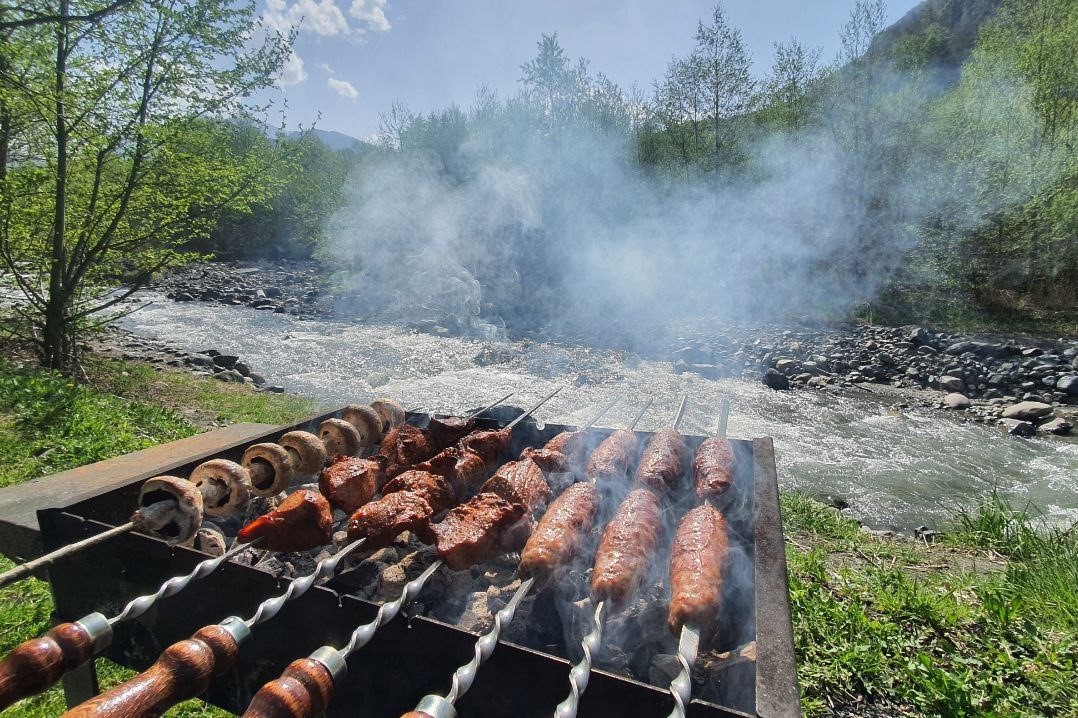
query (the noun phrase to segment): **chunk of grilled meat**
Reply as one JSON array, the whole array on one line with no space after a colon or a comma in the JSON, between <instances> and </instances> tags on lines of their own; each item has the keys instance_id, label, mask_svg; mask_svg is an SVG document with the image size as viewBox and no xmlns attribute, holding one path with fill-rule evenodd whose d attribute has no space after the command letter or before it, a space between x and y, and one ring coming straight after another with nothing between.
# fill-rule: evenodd
<instances>
[{"instance_id":1,"label":"chunk of grilled meat","mask_svg":"<svg viewBox=\"0 0 1078 718\"><path fill-rule=\"evenodd\" d=\"M397 492L406 491L417 495L426 500L434 512L438 513L456 504L456 495L448 480L443 476L425 471L413 469L402 473L386 484L382 492L384 497Z\"/></svg>"},{"instance_id":2,"label":"chunk of grilled meat","mask_svg":"<svg viewBox=\"0 0 1078 718\"><path fill-rule=\"evenodd\" d=\"M428 502L422 496L406 491L399 491L387 495L360 508L352 514L347 525L348 539L352 541L365 537L364 547L371 549L382 548L389 545L397 536L405 531L412 531L425 541L430 543L429 523L435 512Z\"/></svg>"},{"instance_id":3,"label":"chunk of grilled meat","mask_svg":"<svg viewBox=\"0 0 1078 718\"><path fill-rule=\"evenodd\" d=\"M584 458L585 452L588 447L588 436L585 430L561 432L546 443L544 449L561 453L565 458L567 465L572 469L578 469L584 465Z\"/></svg>"},{"instance_id":4,"label":"chunk of grilled meat","mask_svg":"<svg viewBox=\"0 0 1078 718\"><path fill-rule=\"evenodd\" d=\"M386 460L384 456L377 455L369 458L338 456L320 473L319 489L334 507L350 513L374 498L386 480Z\"/></svg>"},{"instance_id":5,"label":"chunk of grilled meat","mask_svg":"<svg viewBox=\"0 0 1078 718\"><path fill-rule=\"evenodd\" d=\"M455 444L475 428L475 420L456 417L449 417L442 419L431 417L427 429L430 442L435 451L440 451Z\"/></svg>"},{"instance_id":6,"label":"chunk of grilled meat","mask_svg":"<svg viewBox=\"0 0 1078 718\"><path fill-rule=\"evenodd\" d=\"M595 559L591 585L592 593L596 600L610 600L615 608L623 606L634 594L646 575L650 559L657 548L663 524L659 499L650 489L638 488L631 491L620 505L603 533Z\"/></svg>"},{"instance_id":7,"label":"chunk of grilled meat","mask_svg":"<svg viewBox=\"0 0 1078 718\"><path fill-rule=\"evenodd\" d=\"M673 542L670 559L671 597L668 616L669 629L676 635L686 623L707 631L718 616L722 600L723 572L729 553L727 523L720 512L706 502L687 513L680 522Z\"/></svg>"},{"instance_id":8,"label":"chunk of grilled meat","mask_svg":"<svg viewBox=\"0 0 1078 718\"><path fill-rule=\"evenodd\" d=\"M724 438L713 437L704 440L698 448L693 463L693 471L697 494L700 499L716 499L727 492L733 484L735 464L735 456L730 442Z\"/></svg>"},{"instance_id":9,"label":"chunk of grilled meat","mask_svg":"<svg viewBox=\"0 0 1078 718\"><path fill-rule=\"evenodd\" d=\"M571 467L570 462L564 453L547 447L540 448L527 448L522 451L520 456L521 460L529 459L536 463L545 473L561 473L570 471Z\"/></svg>"},{"instance_id":10,"label":"chunk of grilled meat","mask_svg":"<svg viewBox=\"0 0 1078 718\"><path fill-rule=\"evenodd\" d=\"M511 502L523 504L530 512L534 512L548 501L552 492L543 471L538 464L528 458L520 461L514 461L503 464L482 487L481 492L494 493Z\"/></svg>"},{"instance_id":11,"label":"chunk of grilled meat","mask_svg":"<svg viewBox=\"0 0 1078 718\"><path fill-rule=\"evenodd\" d=\"M332 510L326 498L317 492L309 490L299 490L288 496L277 508L254 520L240 530L236 539L241 543L247 543L261 538L259 548L277 552L294 552L310 550L329 543L332 539Z\"/></svg>"},{"instance_id":12,"label":"chunk of grilled meat","mask_svg":"<svg viewBox=\"0 0 1078 718\"><path fill-rule=\"evenodd\" d=\"M522 504L510 502L493 493L480 493L465 503L450 510L440 522L433 524L430 528L439 555L451 569L460 570L482 562L505 550L506 535L513 533L526 513L526 509Z\"/></svg>"},{"instance_id":13,"label":"chunk of grilled meat","mask_svg":"<svg viewBox=\"0 0 1078 718\"><path fill-rule=\"evenodd\" d=\"M580 482L569 487L551 504L528 541L521 555L520 572L522 576L536 576L543 580L548 579L557 568L568 565L578 551L585 536L593 524L600 502L600 493L592 482Z\"/></svg>"},{"instance_id":14,"label":"chunk of grilled meat","mask_svg":"<svg viewBox=\"0 0 1078 718\"><path fill-rule=\"evenodd\" d=\"M675 493L681 488L686 462L689 455L688 448L681 434L672 429L664 429L655 433L646 445L639 462L635 476L637 483L659 492Z\"/></svg>"},{"instance_id":15,"label":"chunk of grilled meat","mask_svg":"<svg viewBox=\"0 0 1078 718\"><path fill-rule=\"evenodd\" d=\"M636 436L632 431L625 429L618 429L600 443L592 453L587 464L586 473L587 478L599 482L627 480L630 468L637 452L638 444Z\"/></svg>"},{"instance_id":16,"label":"chunk of grilled meat","mask_svg":"<svg viewBox=\"0 0 1078 718\"><path fill-rule=\"evenodd\" d=\"M387 462L386 474L389 479L410 468L415 464L429 459L436 453L426 432L408 424L403 424L390 430L383 440L378 453L386 458Z\"/></svg>"},{"instance_id":17,"label":"chunk of grilled meat","mask_svg":"<svg viewBox=\"0 0 1078 718\"><path fill-rule=\"evenodd\" d=\"M489 430L473 432L460 440L459 445L461 449L472 451L479 455L487 466L495 466L508 450L512 434L512 429L505 428L500 430Z\"/></svg>"}]
</instances>

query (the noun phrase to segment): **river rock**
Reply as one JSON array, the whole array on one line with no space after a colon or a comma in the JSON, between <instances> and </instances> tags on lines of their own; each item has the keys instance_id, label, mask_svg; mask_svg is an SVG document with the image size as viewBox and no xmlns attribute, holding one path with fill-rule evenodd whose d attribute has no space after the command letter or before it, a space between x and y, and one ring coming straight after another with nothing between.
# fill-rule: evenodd
<instances>
[{"instance_id":1,"label":"river rock","mask_svg":"<svg viewBox=\"0 0 1078 718\"><path fill-rule=\"evenodd\" d=\"M1005 419L1013 419L1025 421L1036 419L1051 414L1053 410L1051 405L1044 403L1032 401L1025 401L1009 406L1003 411L1002 416Z\"/></svg>"},{"instance_id":2,"label":"river rock","mask_svg":"<svg viewBox=\"0 0 1078 718\"><path fill-rule=\"evenodd\" d=\"M219 354L213 357L213 363L225 370L230 370L234 368L237 361L239 361L239 356L234 355Z\"/></svg>"},{"instance_id":3,"label":"river rock","mask_svg":"<svg viewBox=\"0 0 1078 718\"><path fill-rule=\"evenodd\" d=\"M1072 424L1065 419L1057 417L1039 426L1040 430L1056 435L1069 435L1073 428Z\"/></svg>"},{"instance_id":4,"label":"river rock","mask_svg":"<svg viewBox=\"0 0 1078 718\"><path fill-rule=\"evenodd\" d=\"M944 399L945 406L949 409L955 410L968 409L971 405L970 399L963 394L954 392L947 395Z\"/></svg>"},{"instance_id":5,"label":"river rock","mask_svg":"<svg viewBox=\"0 0 1078 718\"><path fill-rule=\"evenodd\" d=\"M1004 418L1000 420L1000 425L1004 427L1009 435L1024 437L1031 437L1036 435L1037 431L1036 427L1031 422L1010 418Z\"/></svg>"},{"instance_id":6,"label":"river rock","mask_svg":"<svg viewBox=\"0 0 1078 718\"><path fill-rule=\"evenodd\" d=\"M1069 396L1078 396L1078 375L1066 375L1059 378L1055 385L1056 390L1065 393Z\"/></svg>"},{"instance_id":7,"label":"river rock","mask_svg":"<svg viewBox=\"0 0 1078 718\"><path fill-rule=\"evenodd\" d=\"M777 360L774 368L783 373L790 373L798 368L798 363L795 359L783 357Z\"/></svg>"},{"instance_id":8,"label":"river rock","mask_svg":"<svg viewBox=\"0 0 1078 718\"><path fill-rule=\"evenodd\" d=\"M234 364L233 369L241 374L246 377L251 376L251 369L247 363L238 361Z\"/></svg>"},{"instance_id":9,"label":"river rock","mask_svg":"<svg viewBox=\"0 0 1078 718\"><path fill-rule=\"evenodd\" d=\"M983 358L1001 357L1007 352L1001 345L986 342L968 341L961 341L948 346L945 350L945 354L956 355L960 355L966 353L970 353Z\"/></svg>"},{"instance_id":10,"label":"river rock","mask_svg":"<svg viewBox=\"0 0 1078 718\"><path fill-rule=\"evenodd\" d=\"M245 377L237 371L231 369L229 370L224 370L213 374L213 378L214 378L220 381L235 383L240 383L244 382Z\"/></svg>"},{"instance_id":11,"label":"river rock","mask_svg":"<svg viewBox=\"0 0 1078 718\"><path fill-rule=\"evenodd\" d=\"M939 378L938 382L941 387L951 392L960 392L964 391L966 387L965 382L961 379L950 375L946 375Z\"/></svg>"},{"instance_id":12,"label":"river rock","mask_svg":"<svg viewBox=\"0 0 1078 718\"><path fill-rule=\"evenodd\" d=\"M930 341L931 337L930 333L925 329L921 327L914 327L909 334L909 341L916 346L921 346L926 344Z\"/></svg>"},{"instance_id":13,"label":"river rock","mask_svg":"<svg viewBox=\"0 0 1078 718\"><path fill-rule=\"evenodd\" d=\"M763 383L769 387L776 390L790 390L790 383L788 378L780 372L773 368L769 368L762 378Z\"/></svg>"}]
</instances>

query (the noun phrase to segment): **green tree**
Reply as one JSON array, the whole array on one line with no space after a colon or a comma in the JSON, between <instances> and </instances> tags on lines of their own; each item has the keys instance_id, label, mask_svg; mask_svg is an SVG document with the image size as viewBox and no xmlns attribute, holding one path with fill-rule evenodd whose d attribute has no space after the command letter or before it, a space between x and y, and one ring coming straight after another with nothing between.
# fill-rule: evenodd
<instances>
[{"instance_id":1,"label":"green tree","mask_svg":"<svg viewBox=\"0 0 1078 718\"><path fill-rule=\"evenodd\" d=\"M147 0L105 3L86 0L22 3L4 28L0 84L5 110L13 114L6 126L4 163L1 193L6 217L0 236L0 255L24 294L21 331L36 344L46 367L69 370L76 363L76 332L100 318L159 271L186 258L179 247L191 237L210 232L223 209L247 209L262 193L262 163L231 162L214 151L228 125L204 123L206 117L243 117L261 109L251 103L250 95L271 85L289 51L291 38L264 31L256 19L253 2L221 3L210 0ZM108 291L122 272L129 280L127 291Z\"/></svg>"},{"instance_id":2,"label":"green tree","mask_svg":"<svg viewBox=\"0 0 1078 718\"><path fill-rule=\"evenodd\" d=\"M713 9L710 25L699 21L695 38L697 42L695 53L699 68L698 79L703 89L704 111L712 120L715 163L723 162L722 152L733 132L734 121L749 111L755 85L755 81L751 74L752 61L740 30L730 25L720 4Z\"/></svg>"}]
</instances>

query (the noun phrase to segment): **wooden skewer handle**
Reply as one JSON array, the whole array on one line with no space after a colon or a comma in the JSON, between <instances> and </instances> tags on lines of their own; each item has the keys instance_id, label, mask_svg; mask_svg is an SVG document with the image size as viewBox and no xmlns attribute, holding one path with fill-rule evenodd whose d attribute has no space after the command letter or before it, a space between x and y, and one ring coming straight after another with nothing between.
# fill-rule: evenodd
<instances>
[{"instance_id":1,"label":"wooden skewer handle","mask_svg":"<svg viewBox=\"0 0 1078 718\"><path fill-rule=\"evenodd\" d=\"M290 663L280 677L264 685L256 694L242 718L312 718L323 713L328 706L333 694L333 678L328 668L318 661L303 657Z\"/></svg>"},{"instance_id":2,"label":"wooden skewer handle","mask_svg":"<svg viewBox=\"0 0 1078 718\"><path fill-rule=\"evenodd\" d=\"M434 718L428 714L424 712L418 711L410 711L402 716L401 718Z\"/></svg>"},{"instance_id":3,"label":"wooden skewer handle","mask_svg":"<svg viewBox=\"0 0 1078 718\"><path fill-rule=\"evenodd\" d=\"M23 698L43 691L55 684L67 671L75 668L94 657L94 640L88 631L78 623L64 623L56 626L41 637L29 640L19 645L0 662L0 711Z\"/></svg>"},{"instance_id":4,"label":"wooden skewer handle","mask_svg":"<svg viewBox=\"0 0 1078 718\"><path fill-rule=\"evenodd\" d=\"M221 625L211 625L201 629L190 638L176 643L167 648L150 668L132 679L75 707L63 714L67 718L156 718L181 701L197 696L206 690L214 677L227 671L234 665L239 649L238 640Z\"/></svg>"}]
</instances>

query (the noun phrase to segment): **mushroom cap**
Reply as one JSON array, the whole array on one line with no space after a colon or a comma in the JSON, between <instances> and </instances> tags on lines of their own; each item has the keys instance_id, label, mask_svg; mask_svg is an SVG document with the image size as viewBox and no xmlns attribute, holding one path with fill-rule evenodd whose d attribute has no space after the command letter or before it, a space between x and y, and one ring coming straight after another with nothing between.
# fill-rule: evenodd
<instances>
[{"instance_id":1,"label":"mushroom cap","mask_svg":"<svg viewBox=\"0 0 1078 718\"><path fill-rule=\"evenodd\" d=\"M321 439L309 432L303 431L291 431L281 436L277 443L289 452L294 472L302 476L308 476L320 473L326 462L327 455L325 446Z\"/></svg>"},{"instance_id":2,"label":"mushroom cap","mask_svg":"<svg viewBox=\"0 0 1078 718\"><path fill-rule=\"evenodd\" d=\"M285 447L272 443L261 443L249 446L242 456L242 465L247 471L251 481L252 491L255 496L268 496L276 494L288 487L294 476L293 462L289 452Z\"/></svg>"},{"instance_id":3,"label":"mushroom cap","mask_svg":"<svg viewBox=\"0 0 1078 718\"><path fill-rule=\"evenodd\" d=\"M319 428L318 435L325 446L327 456L331 459L337 456L355 456L362 447L362 440L358 431L352 424L341 419L331 418L324 421Z\"/></svg>"},{"instance_id":4,"label":"mushroom cap","mask_svg":"<svg viewBox=\"0 0 1078 718\"><path fill-rule=\"evenodd\" d=\"M370 406L380 417L382 421L381 429L383 434L406 421L406 410L400 403L392 399L386 398L378 398L371 402Z\"/></svg>"},{"instance_id":5,"label":"mushroom cap","mask_svg":"<svg viewBox=\"0 0 1078 718\"><path fill-rule=\"evenodd\" d=\"M252 487L247 470L239 464L225 459L213 459L199 465L192 471L189 480L198 487L199 491L203 494L205 515L220 516L236 513L246 507L250 500Z\"/></svg>"},{"instance_id":6,"label":"mushroom cap","mask_svg":"<svg viewBox=\"0 0 1078 718\"><path fill-rule=\"evenodd\" d=\"M187 480L173 476L160 476L147 479L140 488L138 505L140 509L165 501L174 501L175 506L164 523L157 526L140 525L140 529L154 534L172 543L179 543L190 539L195 533L203 520L204 506L203 496L196 486ZM140 512L136 511L131 520L138 522L140 518Z\"/></svg>"},{"instance_id":7,"label":"mushroom cap","mask_svg":"<svg viewBox=\"0 0 1078 718\"><path fill-rule=\"evenodd\" d=\"M383 419L371 406L352 404L344 408L341 418L354 426L360 437L362 448L369 448L378 444L381 440Z\"/></svg>"},{"instance_id":8,"label":"mushroom cap","mask_svg":"<svg viewBox=\"0 0 1078 718\"><path fill-rule=\"evenodd\" d=\"M206 523L201 526L189 540L183 543L186 545L197 550L215 557L223 555L227 549L227 541L222 531L216 526L210 523Z\"/></svg>"}]
</instances>

